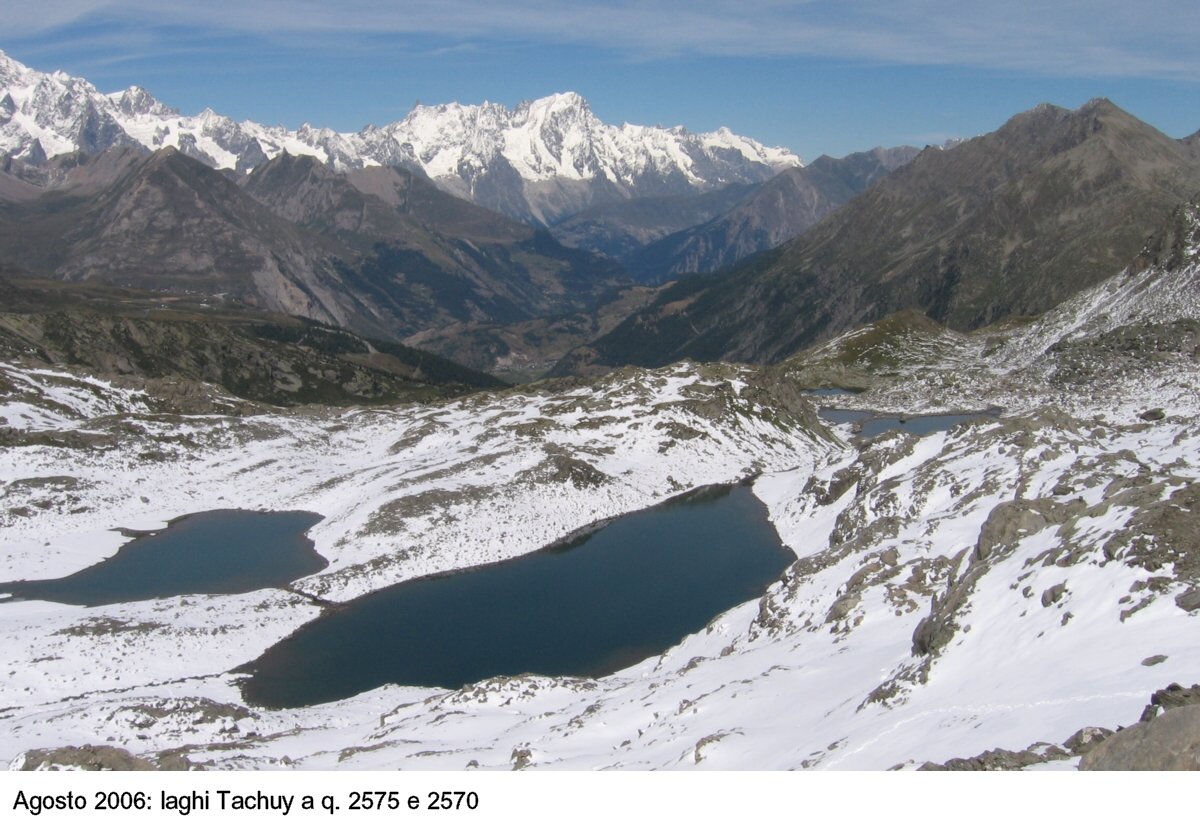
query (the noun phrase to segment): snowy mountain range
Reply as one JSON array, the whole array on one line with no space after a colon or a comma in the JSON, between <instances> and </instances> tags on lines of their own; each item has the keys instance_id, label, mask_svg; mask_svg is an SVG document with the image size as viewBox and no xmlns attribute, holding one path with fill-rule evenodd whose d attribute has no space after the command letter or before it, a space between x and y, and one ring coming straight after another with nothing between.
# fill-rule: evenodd
<instances>
[{"instance_id":1,"label":"snowy mountain range","mask_svg":"<svg viewBox=\"0 0 1200 821\"><path fill-rule=\"evenodd\" d=\"M802 166L801 159L785 148L771 148L725 129L695 135L682 128L604 124L578 93L561 93L510 108L498 104L417 106L402 120L381 127L369 126L353 134L305 125L296 130L233 120L208 109L194 116L183 115L138 86L106 95L82 77L35 71L0 52L0 152L6 165L40 166L57 155L77 151L93 153L118 145L136 145L152 150L170 146L215 168L245 172L283 152L315 156L336 169L347 170L376 165L399 166L424 173L442 189L529 222L549 224L592 204L637 196L698 193L732 183L760 182L787 168Z\"/></svg>"}]
</instances>

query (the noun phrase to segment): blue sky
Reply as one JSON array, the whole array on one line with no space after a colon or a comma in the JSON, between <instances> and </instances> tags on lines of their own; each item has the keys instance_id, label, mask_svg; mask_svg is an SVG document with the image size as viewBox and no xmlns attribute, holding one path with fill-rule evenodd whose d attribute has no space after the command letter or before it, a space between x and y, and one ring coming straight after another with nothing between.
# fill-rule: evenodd
<instances>
[{"instance_id":1,"label":"blue sky","mask_svg":"<svg viewBox=\"0 0 1200 821\"><path fill-rule=\"evenodd\" d=\"M303 122L349 131L402 118L414 102L517 102L557 91L578 90L604 121L685 126L698 132L724 125L772 145L787 145L807 159L886 145L930 143L992 131L1013 114L1043 101L1071 107L1103 95L1175 138L1200 130L1200 4L1190 0L910 0L801 0L602 0L511 0L501 3L478 0L312 0L52 0L36 5L5 0L0 49L38 70L63 69L110 92L136 83L189 114L208 106L231 117L296 126Z\"/></svg>"}]
</instances>

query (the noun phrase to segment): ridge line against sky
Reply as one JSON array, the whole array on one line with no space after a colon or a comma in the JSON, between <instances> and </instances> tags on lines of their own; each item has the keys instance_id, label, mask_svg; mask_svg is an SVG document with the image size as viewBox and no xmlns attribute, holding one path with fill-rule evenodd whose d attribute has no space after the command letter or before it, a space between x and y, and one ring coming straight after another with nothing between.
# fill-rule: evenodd
<instances>
[{"instance_id":1,"label":"ridge line against sky","mask_svg":"<svg viewBox=\"0 0 1200 821\"><path fill-rule=\"evenodd\" d=\"M1200 4L1178 0L1040 2L1036 0L912 0L802 0L659 0L556 0L421 0L404 2L284 0L184 2L180 0L64 0L47 4L13 4L4 14L6 32L0 48L39 71L66 70L110 92L136 83L189 114L208 106L231 117L296 126L303 122L349 131L402 118L415 102L517 102L571 89L581 93L605 122L677 125L705 132L723 125L768 144L790 147L807 159L885 145L934 143L993 130L1010 115L1044 100L1073 108L1093 96L1104 96L1175 137L1200 129Z\"/></svg>"}]
</instances>

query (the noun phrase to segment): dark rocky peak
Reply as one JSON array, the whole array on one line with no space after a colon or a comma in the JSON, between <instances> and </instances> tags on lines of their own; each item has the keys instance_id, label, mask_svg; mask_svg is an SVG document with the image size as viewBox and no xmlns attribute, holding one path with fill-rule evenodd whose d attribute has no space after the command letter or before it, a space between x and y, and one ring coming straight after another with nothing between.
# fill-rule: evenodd
<instances>
[{"instance_id":1,"label":"dark rocky peak","mask_svg":"<svg viewBox=\"0 0 1200 821\"><path fill-rule=\"evenodd\" d=\"M988 140L1013 152L1028 152L1040 156L1066 151L1092 138L1128 140L1131 136L1141 137L1150 134L1158 134L1157 130L1117 106L1105 98L1095 98L1074 110L1043 104L1014 116L993 134L969 141Z\"/></svg>"},{"instance_id":2,"label":"dark rocky peak","mask_svg":"<svg viewBox=\"0 0 1200 821\"><path fill-rule=\"evenodd\" d=\"M955 199L981 201L1031 175L1040 178L1050 173L1062 175L1073 189L1086 185L1099 188L1112 182L1108 177L1130 173L1134 167L1152 165L1174 170L1183 159L1184 150L1173 140L1104 99L1096 99L1074 110L1044 103L1012 117L999 130L963 142L951 150L925 149L910 163L889 175L887 189L907 200Z\"/></svg>"},{"instance_id":3,"label":"dark rocky peak","mask_svg":"<svg viewBox=\"0 0 1200 821\"><path fill-rule=\"evenodd\" d=\"M283 185L292 185L304 181L330 182L342 178L314 156L308 155L293 155L285 150L272 159L256 166L247 179L247 183L254 187L263 187Z\"/></svg>"},{"instance_id":4,"label":"dark rocky peak","mask_svg":"<svg viewBox=\"0 0 1200 821\"><path fill-rule=\"evenodd\" d=\"M609 336L591 343L604 364L664 364L640 352L666 347L664 356L768 362L901 309L915 309L956 330L970 330L1014 315L1036 315L1125 268L1176 207L1200 190L1200 163L1188 145L1167 136L1105 100L1094 100L1074 111L1047 105L1016 115L995 132L969 140L948 151L929 149L873 186L795 241L712 280L700 293L689 293L686 310L671 312L652 305ZM683 299L680 291L660 299Z\"/></svg>"},{"instance_id":5,"label":"dark rocky peak","mask_svg":"<svg viewBox=\"0 0 1200 821\"><path fill-rule=\"evenodd\" d=\"M347 172L346 180L361 192L388 205L400 214L440 231L478 242L509 242L527 240L535 234L531 227L492 210L445 192L438 188L421 173L390 166L371 166Z\"/></svg>"},{"instance_id":6,"label":"dark rocky peak","mask_svg":"<svg viewBox=\"0 0 1200 821\"><path fill-rule=\"evenodd\" d=\"M66 191L76 196L84 196L104 188L127 171L131 164L148 153L139 146L120 146L98 153L76 151L63 154L47 159L39 141L35 140L21 155L5 158L4 170L46 191L55 190Z\"/></svg>"},{"instance_id":7,"label":"dark rocky peak","mask_svg":"<svg viewBox=\"0 0 1200 821\"><path fill-rule=\"evenodd\" d=\"M911 161L921 152L914 147L905 146L890 149L878 148L837 158L823 155L804 167L786 169L766 182L723 214L707 222L664 237L627 255L623 260L632 273L649 281L658 281L671 276L715 271L759 252L773 248L803 233L887 175Z\"/></svg>"},{"instance_id":8,"label":"dark rocky peak","mask_svg":"<svg viewBox=\"0 0 1200 821\"><path fill-rule=\"evenodd\" d=\"M91 194L112 184L149 156L148 152L139 146L120 146L95 154L78 151L56 157L47 165L55 178L54 187L81 196Z\"/></svg>"},{"instance_id":9,"label":"dark rocky peak","mask_svg":"<svg viewBox=\"0 0 1200 821\"><path fill-rule=\"evenodd\" d=\"M130 164L127 158L117 156L112 158L113 171L118 175L109 189L101 196L109 201L132 200L163 203L170 209L173 218L180 218L188 212L214 207L222 213L242 212L245 199L234 182L217 170L173 147L166 147ZM129 169L124 175L120 173L123 166Z\"/></svg>"},{"instance_id":10,"label":"dark rocky peak","mask_svg":"<svg viewBox=\"0 0 1200 821\"><path fill-rule=\"evenodd\" d=\"M855 192L861 192L877 180L910 162L922 152L911 145L891 148L877 147L869 151L853 153L841 158L834 158L824 154L803 168L791 169L781 173L799 177L817 178L819 174L838 179Z\"/></svg>"},{"instance_id":11,"label":"dark rocky peak","mask_svg":"<svg viewBox=\"0 0 1200 821\"><path fill-rule=\"evenodd\" d=\"M306 155L296 156L283 151L274 158L260 165L241 181L242 188L255 199L271 208L276 214L297 223L308 224L331 222L341 228L347 228L358 222L361 217L350 222L338 217L339 212L351 211L361 215L365 206L364 197L347 180L314 157ZM378 203L378 210L384 210L383 203Z\"/></svg>"},{"instance_id":12,"label":"dark rocky peak","mask_svg":"<svg viewBox=\"0 0 1200 821\"><path fill-rule=\"evenodd\" d=\"M217 164L213 157L198 146L195 136L192 134L180 134L178 141L178 150L182 153L210 167L215 167Z\"/></svg>"},{"instance_id":13,"label":"dark rocky peak","mask_svg":"<svg viewBox=\"0 0 1200 821\"><path fill-rule=\"evenodd\" d=\"M1178 141L1179 146L1194 163L1200 166L1200 131L1193 134Z\"/></svg>"},{"instance_id":14,"label":"dark rocky peak","mask_svg":"<svg viewBox=\"0 0 1200 821\"><path fill-rule=\"evenodd\" d=\"M289 154L284 151L254 169L240 183L254 199L276 206L298 198L304 200L304 207L288 217L302 222L320 217L319 209L338 209L349 196L357 205L363 197L346 179L313 156ZM294 203L283 210L295 210L299 205Z\"/></svg>"}]
</instances>

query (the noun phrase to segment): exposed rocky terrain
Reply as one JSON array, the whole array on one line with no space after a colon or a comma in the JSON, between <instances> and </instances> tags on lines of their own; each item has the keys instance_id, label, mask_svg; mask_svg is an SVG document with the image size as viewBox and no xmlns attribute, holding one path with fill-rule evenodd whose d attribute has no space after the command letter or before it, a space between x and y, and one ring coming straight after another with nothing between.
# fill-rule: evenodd
<instances>
[{"instance_id":1,"label":"exposed rocky terrain","mask_svg":"<svg viewBox=\"0 0 1200 821\"><path fill-rule=\"evenodd\" d=\"M778 367L791 378L812 386L838 386L867 392L837 398L841 406L903 411L918 398L923 407L940 410L995 405L1011 410L1049 405L1070 412L1097 406L1129 407L1156 417L1164 401L1190 407L1189 389L1197 366L1198 344L1196 318L1200 311L1200 284L1197 280L1195 250L1200 241L1200 205L1194 200L1176 209L1146 243L1132 266L1037 318L1013 319L969 333L955 331L914 312L899 313L783 361Z\"/></svg>"}]
</instances>

